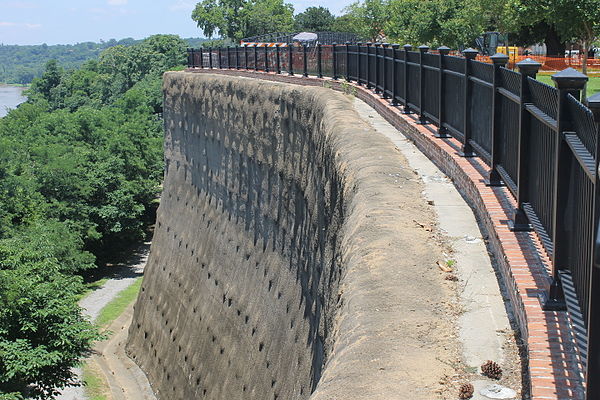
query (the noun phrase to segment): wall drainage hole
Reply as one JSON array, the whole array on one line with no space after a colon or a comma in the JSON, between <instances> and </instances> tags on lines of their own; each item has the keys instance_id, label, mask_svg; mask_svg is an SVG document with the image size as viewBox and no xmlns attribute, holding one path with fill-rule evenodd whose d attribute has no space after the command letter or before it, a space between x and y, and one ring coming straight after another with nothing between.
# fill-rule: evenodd
<instances>
[{"instance_id":1,"label":"wall drainage hole","mask_svg":"<svg viewBox=\"0 0 600 400\"><path fill-rule=\"evenodd\" d=\"M264 347L264 343L261 342L259 345L259 352L263 352L262 351Z\"/></svg>"},{"instance_id":2,"label":"wall drainage hole","mask_svg":"<svg viewBox=\"0 0 600 400\"><path fill-rule=\"evenodd\" d=\"M223 354L224 352L224 348L220 348L220 354Z\"/></svg>"}]
</instances>

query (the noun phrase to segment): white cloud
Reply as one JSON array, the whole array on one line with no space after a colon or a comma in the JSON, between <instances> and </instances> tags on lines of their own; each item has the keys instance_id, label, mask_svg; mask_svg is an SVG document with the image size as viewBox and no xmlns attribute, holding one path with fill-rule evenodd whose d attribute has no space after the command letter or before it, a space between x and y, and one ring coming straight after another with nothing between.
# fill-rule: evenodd
<instances>
[{"instance_id":1,"label":"white cloud","mask_svg":"<svg viewBox=\"0 0 600 400\"><path fill-rule=\"evenodd\" d=\"M128 0L108 0L108 4L113 6L117 6L126 5L128 2Z\"/></svg>"},{"instance_id":2,"label":"white cloud","mask_svg":"<svg viewBox=\"0 0 600 400\"><path fill-rule=\"evenodd\" d=\"M42 25L41 24L23 23L18 23L10 22L0 21L0 27L13 27L31 29L38 29L42 27Z\"/></svg>"}]
</instances>

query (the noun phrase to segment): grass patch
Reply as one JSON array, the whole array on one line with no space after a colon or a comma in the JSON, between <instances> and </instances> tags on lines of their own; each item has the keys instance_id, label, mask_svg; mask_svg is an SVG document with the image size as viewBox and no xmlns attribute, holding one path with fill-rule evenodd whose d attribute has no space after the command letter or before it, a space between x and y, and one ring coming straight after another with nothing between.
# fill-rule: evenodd
<instances>
[{"instance_id":1,"label":"grass patch","mask_svg":"<svg viewBox=\"0 0 600 400\"><path fill-rule=\"evenodd\" d=\"M106 389L107 391L107 386L104 381L102 373L91 366L92 365L85 363L82 368L83 370L83 375L84 389L88 400L107 400Z\"/></svg>"},{"instance_id":2,"label":"grass patch","mask_svg":"<svg viewBox=\"0 0 600 400\"><path fill-rule=\"evenodd\" d=\"M587 97L590 97L595 94L600 92L600 77L596 76L589 76L589 80L587 86ZM537 75L537 79L549 85L554 87L554 83L551 78L551 75Z\"/></svg>"},{"instance_id":3,"label":"grass patch","mask_svg":"<svg viewBox=\"0 0 600 400\"><path fill-rule=\"evenodd\" d=\"M131 285L122 291L101 310L96 320L96 324L102 328L105 328L121 315L130 303L134 301L140 290L143 278L140 277Z\"/></svg>"}]
</instances>

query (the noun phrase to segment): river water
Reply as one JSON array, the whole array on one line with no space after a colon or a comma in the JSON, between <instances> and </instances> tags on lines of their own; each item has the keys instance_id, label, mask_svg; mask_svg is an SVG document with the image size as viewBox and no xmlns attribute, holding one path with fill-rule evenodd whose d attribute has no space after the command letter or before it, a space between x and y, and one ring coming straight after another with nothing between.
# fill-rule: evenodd
<instances>
[{"instance_id":1,"label":"river water","mask_svg":"<svg viewBox=\"0 0 600 400\"><path fill-rule=\"evenodd\" d=\"M4 85L0 84L0 117L4 117L7 113L7 109L14 109L18 104L22 103L28 99L21 93L26 89L25 88L8 85Z\"/></svg>"}]
</instances>

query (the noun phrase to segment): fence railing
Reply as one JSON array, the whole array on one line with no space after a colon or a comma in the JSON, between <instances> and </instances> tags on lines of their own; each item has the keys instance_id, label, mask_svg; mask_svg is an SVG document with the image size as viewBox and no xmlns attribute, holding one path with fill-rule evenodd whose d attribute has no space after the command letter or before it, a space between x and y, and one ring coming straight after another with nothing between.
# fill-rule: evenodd
<instances>
[{"instance_id":1,"label":"fence railing","mask_svg":"<svg viewBox=\"0 0 600 400\"><path fill-rule=\"evenodd\" d=\"M402 46L384 43L347 44L330 46L244 47L188 50L188 63L190 68L217 68L309 75L354 81L390 100L390 106L401 106L404 113L417 115L419 123L433 125L439 138L456 138L461 144L461 155L465 157L479 156L489 167L488 185L506 186L515 198L517 205L509 225L513 231L536 231L552 261L552 281L542 301L546 310L565 310L567 306L586 339L579 344L587 371L587 399L600 398L600 380L590 379L600 373L600 234L598 221L600 216L600 185L598 163L600 156L599 123L600 119L600 94L588 99L585 106L580 98L588 77L570 68L551 76L557 87L551 87L534 79L542 64L530 59L517 63L519 73L505 68L509 58L503 54L492 55L491 64L476 61L477 51L473 49L464 50L463 57L451 56L447 47L441 47L433 54L426 45L415 50L409 45ZM596 235L599 243L595 249Z\"/></svg>"}]
</instances>

